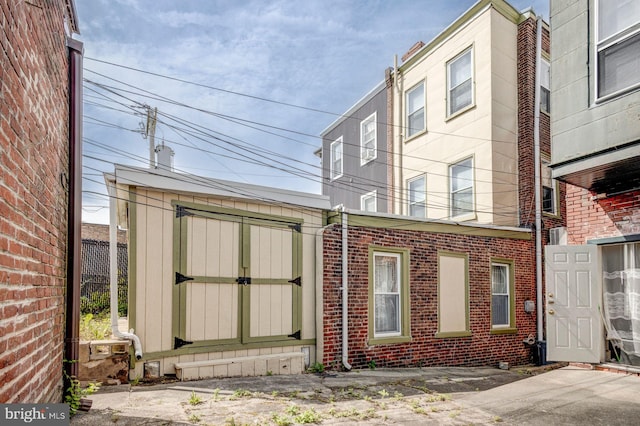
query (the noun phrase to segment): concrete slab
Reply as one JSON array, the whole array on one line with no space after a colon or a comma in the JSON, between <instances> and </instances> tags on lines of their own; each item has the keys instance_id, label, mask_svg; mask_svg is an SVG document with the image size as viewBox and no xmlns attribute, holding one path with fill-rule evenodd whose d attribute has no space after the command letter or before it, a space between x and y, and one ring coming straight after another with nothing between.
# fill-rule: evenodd
<instances>
[{"instance_id":1,"label":"concrete slab","mask_svg":"<svg viewBox=\"0 0 640 426\"><path fill-rule=\"evenodd\" d=\"M105 388L93 397L93 408L89 413L76 415L70 423L80 425L109 424L115 422L120 425L193 424L270 424L299 423L313 419L322 424L515 424L535 425L612 424L637 424L640 407L640 377L605 372L566 368L531 376L541 371L533 369L515 369L508 371L491 368L425 368L421 369L386 369L279 376L245 377L179 382L150 386L124 386Z\"/></svg>"},{"instance_id":2,"label":"concrete slab","mask_svg":"<svg viewBox=\"0 0 640 426\"><path fill-rule=\"evenodd\" d=\"M462 395L456 398L463 406L480 410L500 418L505 424L535 425L627 425L640 423L640 377L636 376L584 369L575 367L566 367L520 381L477 393Z\"/></svg>"}]
</instances>

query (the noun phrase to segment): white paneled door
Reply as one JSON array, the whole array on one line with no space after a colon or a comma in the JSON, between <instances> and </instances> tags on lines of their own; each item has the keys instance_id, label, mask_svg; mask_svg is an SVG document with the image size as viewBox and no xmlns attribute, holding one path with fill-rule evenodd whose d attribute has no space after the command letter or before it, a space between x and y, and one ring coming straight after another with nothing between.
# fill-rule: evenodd
<instances>
[{"instance_id":1,"label":"white paneled door","mask_svg":"<svg viewBox=\"0 0 640 426\"><path fill-rule=\"evenodd\" d=\"M603 358L604 343L602 322L600 313L602 296L598 247L594 245L572 246L545 246L545 266L546 288L545 300L547 360L555 361L599 363Z\"/></svg>"}]
</instances>

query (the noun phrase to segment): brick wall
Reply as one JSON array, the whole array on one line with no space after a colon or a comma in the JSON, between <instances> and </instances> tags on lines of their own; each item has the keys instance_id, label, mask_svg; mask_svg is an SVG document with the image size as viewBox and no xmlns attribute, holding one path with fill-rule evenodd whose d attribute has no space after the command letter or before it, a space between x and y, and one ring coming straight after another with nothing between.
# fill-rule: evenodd
<instances>
[{"instance_id":1,"label":"brick wall","mask_svg":"<svg viewBox=\"0 0 640 426\"><path fill-rule=\"evenodd\" d=\"M82 223L82 239L101 241L109 241L109 225L86 223ZM117 230L117 237L118 243L125 244L127 243L126 235L126 231L122 230Z\"/></svg>"},{"instance_id":2,"label":"brick wall","mask_svg":"<svg viewBox=\"0 0 640 426\"><path fill-rule=\"evenodd\" d=\"M412 231L395 228L388 229L349 226L349 270L348 274L349 292L349 361L354 368L365 368L372 359L380 367L439 366L463 366L496 365L500 360L516 365L530 362L530 352L523 343L523 339L536 332L536 313L524 313L524 300L535 300L535 275L533 241ZM405 248L410 249L411 342L368 346L368 318L369 300L368 249L370 245ZM469 254L470 319L471 337L435 338L438 326L437 295L437 253L439 249ZM324 354L321 362L330 367L340 367L342 345L341 274L341 226L336 224L326 229L324 236L323 302ZM517 334L490 335L490 320L491 286L490 267L492 256L514 259L516 291L515 300Z\"/></svg>"},{"instance_id":3,"label":"brick wall","mask_svg":"<svg viewBox=\"0 0 640 426\"><path fill-rule=\"evenodd\" d=\"M64 25L65 2L60 0L42 2L0 1L0 83L0 211L0 389L0 403L16 402L60 402L62 395L62 380L65 322L65 292L67 220L68 138L68 74L66 41Z\"/></svg>"},{"instance_id":4,"label":"brick wall","mask_svg":"<svg viewBox=\"0 0 640 426\"><path fill-rule=\"evenodd\" d=\"M536 36L537 26L535 19L530 18L520 23L518 29L518 136L519 206L520 225L526 227L533 227L535 223L535 192L534 125L534 116L536 108L535 101ZM548 243L548 229L565 225L566 210L565 199L566 188L564 183L559 183L558 187L559 197L559 204L557 210L559 214L555 216L544 214L542 218L543 230L543 245ZM550 158L550 118L548 114L540 112L540 149L542 154ZM542 39L542 51L549 55L549 31L543 24Z\"/></svg>"},{"instance_id":5,"label":"brick wall","mask_svg":"<svg viewBox=\"0 0 640 426\"><path fill-rule=\"evenodd\" d=\"M568 244L586 244L588 240L634 234L640 234L640 191L633 191L601 199L595 199L596 194L577 186L567 185L567 209L569 214L567 221Z\"/></svg>"}]
</instances>

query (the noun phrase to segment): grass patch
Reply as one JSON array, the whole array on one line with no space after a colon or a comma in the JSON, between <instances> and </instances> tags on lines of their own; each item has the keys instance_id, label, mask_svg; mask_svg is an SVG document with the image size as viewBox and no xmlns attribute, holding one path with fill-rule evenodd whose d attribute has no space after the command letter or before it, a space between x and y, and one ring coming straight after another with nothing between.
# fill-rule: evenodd
<instances>
[{"instance_id":1,"label":"grass patch","mask_svg":"<svg viewBox=\"0 0 640 426\"><path fill-rule=\"evenodd\" d=\"M242 398L247 398L253 396L252 392L247 390L241 389L239 389L234 391L232 395L229 399L234 400Z\"/></svg>"},{"instance_id":2,"label":"grass patch","mask_svg":"<svg viewBox=\"0 0 640 426\"><path fill-rule=\"evenodd\" d=\"M191 395L188 401L189 404L193 406L195 406L203 403L204 402L202 397L198 396L195 392L196 391L192 391Z\"/></svg>"},{"instance_id":3,"label":"grass patch","mask_svg":"<svg viewBox=\"0 0 640 426\"><path fill-rule=\"evenodd\" d=\"M308 371L312 373L322 373L325 371L325 367L322 363L316 362L309 367Z\"/></svg>"},{"instance_id":4,"label":"grass patch","mask_svg":"<svg viewBox=\"0 0 640 426\"><path fill-rule=\"evenodd\" d=\"M314 410L313 408L303 411L297 406L292 404L285 409L285 413L278 413L272 414L271 419L277 426L286 426L294 424L301 424L320 423L322 420L322 415Z\"/></svg>"},{"instance_id":5,"label":"grass patch","mask_svg":"<svg viewBox=\"0 0 640 426\"><path fill-rule=\"evenodd\" d=\"M109 339L111 336L111 325L109 316L105 315L94 315L90 313L81 316L80 323L80 340L88 341Z\"/></svg>"}]
</instances>

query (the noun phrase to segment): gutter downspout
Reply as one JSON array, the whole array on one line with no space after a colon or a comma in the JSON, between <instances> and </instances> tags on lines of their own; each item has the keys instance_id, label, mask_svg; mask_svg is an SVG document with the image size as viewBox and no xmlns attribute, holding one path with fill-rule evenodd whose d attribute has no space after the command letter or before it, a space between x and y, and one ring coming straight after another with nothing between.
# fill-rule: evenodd
<instances>
[{"instance_id":1,"label":"gutter downspout","mask_svg":"<svg viewBox=\"0 0 640 426\"><path fill-rule=\"evenodd\" d=\"M348 361L348 219L346 210L343 204L341 209L342 215L342 267L342 348L342 364L347 370L351 370L352 368Z\"/></svg>"},{"instance_id":2,"label":"gutter downspout","mask_svg":"<svg viewBox=\"0 0 640 426\"><path fill-rule=\"evenodd\" d=\"M397 168L398 172L398 180L397 185L400 189L397 195L398 207L397 211L395 208L390 212L398 214L402 214L402 211L404 203L403 196L404 192L403 169L403 138L405 129L403 119L403 105L404 99L402 95L398 64L398 59L397 55L394 55L394 71L395 85L397 97L398 113L396 129L398 129L398 154L392 153L394 160L397 159L397 166L395 165L396 161L393 161L392 168ZM394 205L396 198L394 193Z\"/></svg>"},{"instance_id":3,"label":"gutter downspout","mask_svg":"<svg viewBox=\"0 0 640 426\"><path fill-rule=\"evenodd\" d=\"M540 138L540 84L541 62L542 36L542 21L541 17L537 17L536 50L536 62L534 104L534 174L535 196L535 233L536 279L537 335L537 341L544 341L543 324L543 303L542 280L542 230L541 207L541 175Z\"/></svg>"},{"instance_id":4,"label":"gutter downspout","mask_svg":"<svg viewBox=\"0 0 640 426\"><path fill-rule=\"evenodd\" d=\"M78 371L79 347L80 309L80 292L82 273L81 248L82 250L81 235L82 170L82 87L83 53L83 44L79 41L67 37L66 43L68 51L69 116L68 167L67 243L66 287L65 336L65 345L64 358L70 362L64 362L64 368L68 377L78 377ZM65 389L69 386L66 382Z\"/></svg>"},{"instance_id":5,"label":"gutter downspout","mask_svg":"<svg viewBox=\"0 0 640 426\"><path fill-rule=\"evenodd\" d=\"M140 339L133 332L132 328L129 333L119 331L118 325L118 295L117 282L118 278L117 257L117 197L115 184L112 180L107 183L110 203L110 226L109 230L110 234L110 275L110 301L111 321L112 335L119 339L127 339L133 342L135 356L138 361L142 358L142 349Z\"/></svg>"}]
</instances>

